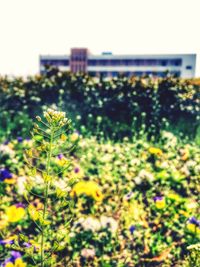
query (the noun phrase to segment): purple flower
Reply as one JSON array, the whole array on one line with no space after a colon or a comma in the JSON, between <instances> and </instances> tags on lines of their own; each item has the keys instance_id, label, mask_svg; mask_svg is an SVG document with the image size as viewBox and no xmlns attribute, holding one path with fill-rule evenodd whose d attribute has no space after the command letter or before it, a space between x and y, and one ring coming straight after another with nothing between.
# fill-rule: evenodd
<instances>
[{"instance_id":1,"label":"purple flower","mask_svg":"<svg viewBox=\"0 0 200 267\"><path fill-rule=\"evenodd\" d=\"M3 267L5 267L7 263L12 262L10 263L14 263L17 258L21 258L22 255L20 255L22 254L16 251L11 251L11 257L5 260L2 266Z\"/></svg>"},{"instance_id":2,"label":"purple flower","mask_svg":"<svg viewBox=\"0 0 200 267\"><path fill-rule=\"evenodd\" d=\"M28 248L32 246L30 243L24 242L24 244L23 242L24 246Z\"/></svg>"},{"instance_id":3,"label":"purple flower","mask_svg":"<svg viewBox=\"0 0 200 267\"><path fill-rule=\"evenodd\" d=\"M7 145L9 144L9 140L7 140L2 144Z\"/></svg>"},{"instance_id":4,"label":"purple flower","mask_svg":"<svg viewBox=\"0 0 200 267\"><path fill-rule=\"evenodd\" d=\"M10 179L14 176L6 169L1 169L0 172L0 181L4 181L6 179Z\"/></svg>"},{"instance_id":5,"label":"purple flower","mask_svg":"<svg viewBox=\"0 0 200 267\"><path fill-rule=\"evenodd\" d=\"M157 202L155 201L159 201L163 200L163 197L162 196L157 196L153 198L154 201Z\"/></svg>"},{"instance_id":6,"label":"purple flower","mask_svg":"<svg viewBox=\"0 0 200 267\"><path fill-rule=\"evenodd\" d=\"M2 267L4 267L8 264L6 263L12 262L10 263L14 263L13 259L11 258L7 258L9 259L6 259L2 265Z\"/></svg>"},{"instance_id":7,"label":"purple flower","mask_svg":"<svg viewBox=\"0 0 200 267\"><path fill-rule=\"evenodd\" d=\"M19 203L15 205L17 208L21 208L20 207L24 208L24 204L20 203Z\"/></svg>"},{"instance_id":8,"label":"purple flower","mask_svg":"<svg viewBox=\"0 0 200 267\"><path fill-rule=\"evenodd\" d=\"M12 240L6 239L8 240L4 239L6 240L0 240L0 245L13 244L14 242L14 240Z\"/></svg>"},{"instance_id":9,"label":"purple flower","mask_svg":"<svg viewBox=\"0 0 200 267\"><path fill-rule=\"evenodd\" d=\"M200 221L195 218L196 217L193 217L189 218L188 222L197 226L200 227Z\"/></svg>"},{"instance_id":10,"label":"purple flower","mask_svg":"<svg viewBox=\"0 0 200 267\"><path fill-rule=\"evenodd\" d=\"M80 170L80 168L76 167L74 169L75 174L76 172L77 174Z\"/></svg>"},{"instance_id":11,"label":"purple flower","mask_svg":"<svg viewBox=\"0 0 200 267\"><path fill-rule=\"evenodd\" d=\"M23 140L23 138L21 137L17 137L17 140L20 144Z\"/></svg>"},{"instance_id":12,"label":"purple flower","mask_svg":"<svg viewBox=\"0 0 200 267\"><path fill-rule=\"evenodd\" d=\"M22 257L21 253L16 251L11 251L11 257L15 260L18 258Z\"/></svg>"},{"instance_id":13,"label":"purple flower","mask_svg":"<svg viewBox=\"0 0 200 267\"><path fill-rule=\"evenodd\" d=\"M64 156L63 154L62 154L58 154L58 156L57 156L60 161Z\"/></svg>"},{"instance_id":14,"label":"purple flower","mask_svg":"<svg viewBox=\"0 0 200 267\"><path fill-rule=\"evenodd\" d=\"M135 230L136 229L135 226L131 225L129 229L129 230L132 235Z\"/></svg>"}]
</instances>

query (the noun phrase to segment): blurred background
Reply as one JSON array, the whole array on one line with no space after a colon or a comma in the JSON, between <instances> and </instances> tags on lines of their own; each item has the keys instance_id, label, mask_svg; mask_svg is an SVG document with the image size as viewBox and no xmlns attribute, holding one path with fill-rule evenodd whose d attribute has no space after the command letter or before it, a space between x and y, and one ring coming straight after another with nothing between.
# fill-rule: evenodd
<instances>
[{"instance_id":1,"label":"blurred background","mask_svg":"<svg viewBox=\"0 0 200 267\"><path fill-rule=\"evenodd\" d=\"M41 0L19 0L15 1L11 0L0 0L0 29L1 33L0 56L0 74L26 75L35 74L39 72L39 55L62 55L69 54L72 47L85 47L90 49L93 54L100 54L104 51L110 51L114 54L181 54L186 53L199 54L200 38L198 32L199 30L200 20L198 12L199 8L199 0L166 1L152 0L127 0L123 1L119 0L100 1L87 0L83 1L77 0L61 0L55 1ZM200 64L197 56L196 76L200 75L199 69Z\"/></svg>"}]
</instances>

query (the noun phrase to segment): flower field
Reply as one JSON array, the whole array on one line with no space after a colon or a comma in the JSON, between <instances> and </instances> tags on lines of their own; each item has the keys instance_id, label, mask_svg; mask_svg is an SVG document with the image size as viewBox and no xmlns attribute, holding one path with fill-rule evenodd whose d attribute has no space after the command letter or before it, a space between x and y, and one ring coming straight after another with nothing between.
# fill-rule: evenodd
<instances>
[{"instance_id":1,"label":"flower field","mask_svg":"<svg viewBox=\"0 0 200 267\"><path fill-rule=\"evenodd\" d=\"M0 79L1 124L0 129L0 259L1 267L58 266L146 267L163 266L187 267L200 265L200 228L199 205L200 181L200 155L199 100L200 86L198 80L183 80L170 77L156 80L148 77L127 79L123 77L112 80L92 80L87 76L67 74L51 70L46 75L27 78L27 81L20 78L10 79L6 77Z\"/></svg>"}]
</instances>

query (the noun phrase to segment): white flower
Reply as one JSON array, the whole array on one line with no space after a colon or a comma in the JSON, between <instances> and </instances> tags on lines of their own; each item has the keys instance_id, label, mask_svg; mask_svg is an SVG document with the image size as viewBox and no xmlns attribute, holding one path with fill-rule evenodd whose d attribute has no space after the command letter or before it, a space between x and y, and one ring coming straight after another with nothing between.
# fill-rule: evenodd
<instances>
[{"instance_id":1,"label":"white flower","mask_svg":"<svg viewBox=\"0 0 200 267\"><path fill-rule=\"evenodd\" d=\"M164 169L168 169L169 167L169 163L167 161L163 161L162 163L161 161L160 168Z\"/></svg>"},{"instance_id":2,"label":"white flower","mask_svg":"<svg viewBox=\"0 0 200 267\"><path fill-rule=\"evenodd\" d=\"M27 177L21 176L17 178L17 190L20 195L24 195L23 194L25 191L26 178Z\"/></svg>"},{"instance_id":3,"label":"white flower","mask_svg":"<svg viewBox=\"0 0 200 267\"><path fill-rule=\"evenodd\" d=\"M139 166L140 164L140 160L136 158L134 160L133 158L130 162L130 164L134 166L135 164L135 166Z\"/></svg>"},{"instance_id":4,"label":"white flower","mask_svg":"<svg viewBox=\"0 0 200 267\"><path fill-rule=\"evenodd\" d=\"M162 137L166 139L167 139L167 141L173 142L173 144L176 144L177 143L177 139L175 135L173 133L165 131L162 132ZM172 144L170 145L172 146Z\"/></svg>"},{"instance_id":5,"label":"white flower","mask_svg":"<svg viewBox=\"0 0 200 267\"><path fill-rule=\"evenodd\" d=\"M100 218L100 220L102 228L109 228L112 233L115 233L116 232L118 227L118 223L115 219L111 217L107 217L103 215Z\"/></svg>"},{"instance_id":6,"label":"white flower","mask_svg":"<svg viewBox=\"0 0 200 267\"><path fill-rule=\"evenodd\" d=\"M87 258L94 258L95 254L95 249L94 248L88 249L90 248L85 248L81 250L81 256Z\"/></svg>"},{"instance_id":7,"label":"white flower","mask_svg":"<svg viewBox=\"0 0 200 267\"><path fill-rule=\"evenodd\" d=\"M180 170L184 175L189 176L190 175L190 171L188 169L186 165L184 165Z\"/></svg>"},{"instance_id":8,"label":"white flower","mask_svg":"<svg viewBox=\"0 0 200 267\"><path fill-rule=\"evenodd\" d=\"M87 231L87 230L91 230L93 232L100 230L101 226L101 225L98 219L91 217L83 218L83 217L79 219L75 224L75 225L80 224L82 224L80 225L84 228L83 229Z\"/></svg>"},{"instance_id":9,"label":"white flower","mask_svg":"<svg viewBox=\"0 0 200 267\"><path fill-rule=\"evenodd\" d=\"M153 181L155 179L153 174L145 170L142 170L140 171L138 176L143 179L148 179L146 180Z\"/></svg>"},{"instance_id":10,"label":"white flower","mask_svg":"<svg viewBox=\"0 0 200 267\"><path fill-rule=\"evenodd\" d=\"M135 183L138 185L142 183L142 179L140 177L136 176L134 179Z\"/></svg>"},{"instance_id":11,"label":"white flower","mask_svg":"<svg viewBox=\"0 0 200 267\"><path fill-rule=\"evenodd\" d=\"M186 165L188 168L192 168L195 167L196 163L194 160L189 160L186 164Z\"/></svg>"},{"instance_id":12,"label":"white flower","mask_svg":"<svg viewBox=\"0 0 200 267\"><path fill-rule=\"evenodd\" d=\"M10 156L11 158L15 156L15 153L9 146L5 145L1 144L3 145L0 145L0 154L6 154Z\"/></svg>"},{"instance_id":13,"label":"white flower","mask_svg":"<svg viewBox=\"0 0 200 267\"><path fill-rule=\"evenodd\" d=\"M75 233L74 232L70 232L72 233L69 233L69 237L71 238L75 237Z\"/></svg>"}]
</instances>

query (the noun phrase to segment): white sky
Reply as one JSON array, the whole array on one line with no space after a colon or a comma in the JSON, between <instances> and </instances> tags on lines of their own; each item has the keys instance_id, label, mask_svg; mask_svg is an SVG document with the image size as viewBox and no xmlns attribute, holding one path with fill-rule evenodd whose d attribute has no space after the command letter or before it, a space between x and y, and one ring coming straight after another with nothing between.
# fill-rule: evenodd
<instances>
[{"instance_id":1,"label":"white sky","mask_svg":"<svg viewBox=\"0 0 200 267\"><path fill-rule=\"evenodd\" d=\"M39 70L39 54L68 54L71 47L88 47L92 53L99 54L103 51L111 51L115 54L160 53L199 53L197 61L196 76L200 76L200 0L0 0L0 74L5 74L24 75L37 73Z\"/></svg>"}]
</instances>

